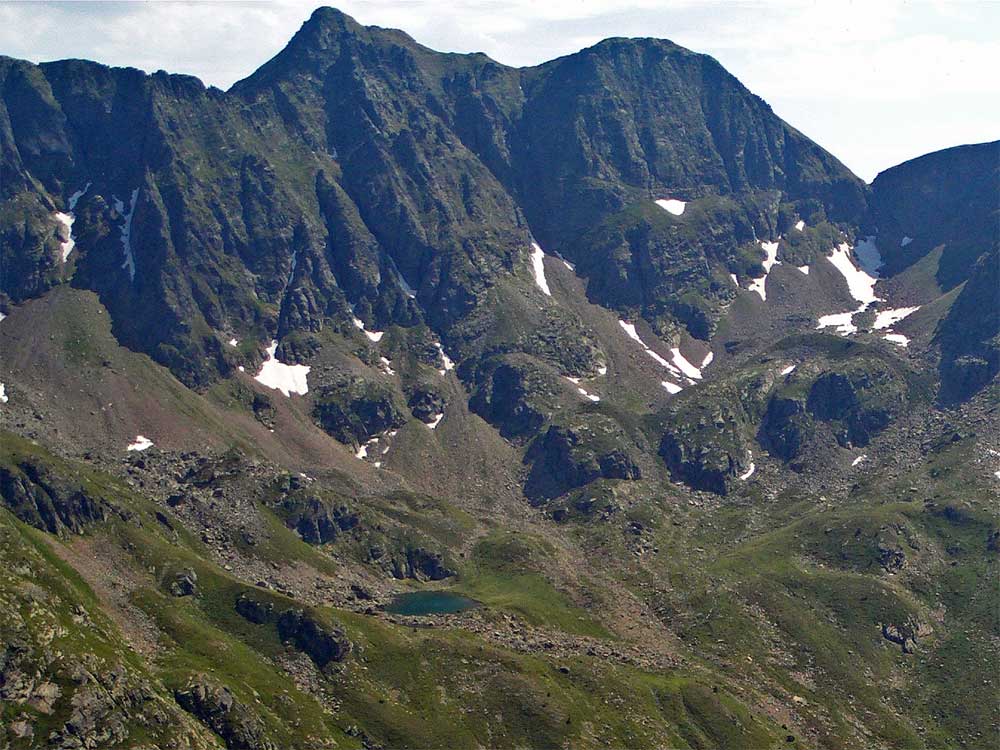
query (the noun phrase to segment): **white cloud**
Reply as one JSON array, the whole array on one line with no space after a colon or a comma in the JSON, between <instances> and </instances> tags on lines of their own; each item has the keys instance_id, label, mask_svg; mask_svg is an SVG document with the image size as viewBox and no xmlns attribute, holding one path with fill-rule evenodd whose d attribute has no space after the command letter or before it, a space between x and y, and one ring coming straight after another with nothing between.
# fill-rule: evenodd
<instances>
[{"instance_id":1,"label":"white cloud","mask_svg":"<svg viewBox=\"0 0 1000 750\"><path fill-rule=\"evenodd\" d=\"M867 178L898 161L947 145L995 138L1000 115L1000 77L994 75L1000 53L995 31L1000 23L1000 3L905 2L901 0L823 3L800 0L740 3L651 0L347 0L338 6L363 23L402 28L426 46L445 51L481 51L508 65L529 65L568 54L608 36L653 36L667 38L695 50L711 54L783 116ZM278 52L313 10L315 2L284 0L279 2L65 3L0 3L0 53L39 61L81 56L110 64L188 73L225 89Z\"/></svg>"}]
</instances>

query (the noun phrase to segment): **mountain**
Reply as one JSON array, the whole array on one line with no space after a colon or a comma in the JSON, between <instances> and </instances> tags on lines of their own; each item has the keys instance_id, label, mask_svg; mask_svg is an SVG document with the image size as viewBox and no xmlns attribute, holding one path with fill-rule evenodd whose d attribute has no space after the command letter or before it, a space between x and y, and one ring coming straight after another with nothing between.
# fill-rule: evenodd
<instances>
[{"instance_id":1,"label":"mountain","mask_svg":"<svg viewBox=\"0 0 1000 750\"><path fill-rule=\"evenodd\" d=\"M534 68L508 68L482 55L438 54L399 31L361 25L335 9L319 8L277 56L225 93L186 76L113 68L80 59L38 64L0 57L0 534L0 595L14 617L2 626L0 734L11 747L947 747L987 747L998 730L997 483L999 142L946 149L884 171L869 187L708 57L659 39L612 39Z\"/></svg>"}]
</instances>

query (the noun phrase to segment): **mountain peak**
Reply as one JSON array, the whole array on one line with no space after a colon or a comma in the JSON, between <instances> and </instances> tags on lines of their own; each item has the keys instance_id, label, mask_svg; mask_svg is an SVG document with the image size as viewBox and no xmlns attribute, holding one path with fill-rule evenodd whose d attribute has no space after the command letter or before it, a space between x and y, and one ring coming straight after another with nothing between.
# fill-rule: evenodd
<instances>
[{"instance_id":1,"label":"mountain peak","mask_svg":"<svg viewBox=\"0 0 1000 750\"><path fill-rule=\"evenodd\" d=\"M322 67L338 55L343 45L363 40L371 42L385 42L408 45L416 44L412 37L400 30L363 25L344 12L329 6L322 6L315 10L281 51L249 77L234 84L233 90L238 91L246 86L249 81L264 82L279 77L291 69Z\"/></svg>"}]
</instances>

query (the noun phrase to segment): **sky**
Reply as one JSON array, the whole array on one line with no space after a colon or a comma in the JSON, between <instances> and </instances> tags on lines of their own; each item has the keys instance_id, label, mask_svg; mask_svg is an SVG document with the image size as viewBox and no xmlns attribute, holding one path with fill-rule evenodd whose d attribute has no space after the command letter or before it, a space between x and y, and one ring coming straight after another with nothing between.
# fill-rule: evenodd
<instances>
[{"instance_id":1,"label":"sky","mask_svg":"<svg viewBox=\"0 0 1000 750\"><path fill-rule=\"evenodd\" d=\"M1000 0L974 1L832 0L711 1L679 0L341 0L334 5L363 23L400 28L428 47L451 52L484 52L505 65L531 65L577 51L610 36L649 36L666 38L691 49L712 55L782 117L835 155L868 182L880 171L915 156L949 146L1000 139ZM167 1L125 2L10 2L0 2L0 54L39 61L78 57L110 64L190 74L222 89L245 77L279 51L319 3L293 0L206 2Z\"/></svg>"}]
</instances>

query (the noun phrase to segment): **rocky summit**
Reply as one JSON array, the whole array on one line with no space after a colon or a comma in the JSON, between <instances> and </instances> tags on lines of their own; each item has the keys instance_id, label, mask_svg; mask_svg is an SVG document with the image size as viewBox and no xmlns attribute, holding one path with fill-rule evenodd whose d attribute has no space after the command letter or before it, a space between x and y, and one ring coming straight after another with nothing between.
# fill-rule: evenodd
<instances>
[{"instance_id":1,"label":"rocky summit","mask_svg":"<svg viewBox=\"0 0 1000 750\"><path fill-rule=\"evenodd\" d=\"M867 185L709 58L662 39L613 39L536 67L508 68L481 54L439 54L397 30L362 26L336 9L319 8L278 55L226 92L192 78L72 60L38 64L0 56L0 715L0 748L226 748L244 750L343 748L994 748L1000 731L1000 142L959 146L897 165ZM400 614L386 607L403 593L424 593Z\"/></svg>"}]
</instances>

